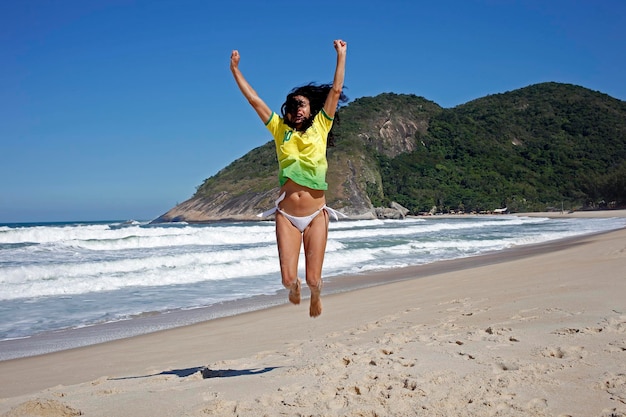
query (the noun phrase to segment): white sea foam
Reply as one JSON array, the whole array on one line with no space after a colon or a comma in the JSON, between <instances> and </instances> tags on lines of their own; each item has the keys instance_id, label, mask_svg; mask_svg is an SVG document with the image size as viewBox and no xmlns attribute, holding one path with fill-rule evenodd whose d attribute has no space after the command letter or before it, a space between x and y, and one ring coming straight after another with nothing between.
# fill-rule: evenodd
<instances>
[{"instance_id":1,"label":"white sea foam","mask_svg":"<svg viewBox=\"0 0 626 417\"><path fill-rule=\"evenodd\" d=\"M271 294L281 289L273 222L223 223L207 225L151 225L132 222L128 224L113 223L0 226L0 339L19 338L48 330L89 325L98 322L120 320L144 312L194 308L264 294ZM402 220L368 220L331 222L324 269L325 279L368 271L401 267L463 257L582 234L626 227L625 219L555 219L506 216L455 218L436 216L432 218L414 218ZM304 277L304 256L300 254L300 274Z\"/></svg>"}]
</instances>

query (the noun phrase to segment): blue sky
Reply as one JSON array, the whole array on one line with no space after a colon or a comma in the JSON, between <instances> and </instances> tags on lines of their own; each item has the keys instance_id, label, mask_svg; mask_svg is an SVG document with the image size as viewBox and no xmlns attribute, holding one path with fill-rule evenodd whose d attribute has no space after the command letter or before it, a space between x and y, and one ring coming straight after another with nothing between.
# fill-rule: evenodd
<instances>
[{"instance_id":1,"label":"blue sky","mask_svg":"<svg viewBox=\"0 0 626 417\"><path fill-rule=\"evenodd\" d=\"M278 110L290 88L312 81L331 82L335 59L332 41L340 37L348 42L346 85L350 100L387 92L417 94L448 108L491 94L504 92L547 81L577 84L626 101L626 3L621 0L558 0L324 1L295 1L89 0L3 0L0 5L0 222L152 219L192 196L198 185L234 160L270 140L260 120L239 93L228 68L231 49L240 50L241 67L248 80L271 107Z\"/></svg>"}]
</instances>

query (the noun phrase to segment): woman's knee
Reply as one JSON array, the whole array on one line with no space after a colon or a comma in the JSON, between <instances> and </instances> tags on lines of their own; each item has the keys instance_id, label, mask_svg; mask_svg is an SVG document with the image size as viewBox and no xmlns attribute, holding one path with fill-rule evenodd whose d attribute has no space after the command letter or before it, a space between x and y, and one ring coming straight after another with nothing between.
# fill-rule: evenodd
<instances>
[{"instance_id":1,"label":"woman's knee","mask_svg":"<svg viewBox=\"0 0 626 417\"><path fill-rule=\"evenodd\" d=\"M285 288L291 288L298 278L297 273L282 273L281 275L282 279L282 283Z\"/></svg>"}]
</instances>

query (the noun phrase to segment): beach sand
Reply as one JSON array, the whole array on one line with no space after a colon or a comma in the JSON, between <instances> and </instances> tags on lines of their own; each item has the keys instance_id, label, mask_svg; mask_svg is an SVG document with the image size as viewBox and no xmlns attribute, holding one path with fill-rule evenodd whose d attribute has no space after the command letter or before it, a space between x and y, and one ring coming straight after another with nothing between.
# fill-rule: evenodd
<instances>
[{"instance_id":1,"label":"beach sand","mask_svg":"<svg viewBox=\"0 0 626 417\"><path fill-rule=\"evenodd\" d=\"M121 340L49 354L0 362L0 415L5 416L391 416L626 416L626 229L458 261L379 273L397 282L325 296L323 316L315 319L308 318L308 299L297 307L289 304Z\"/></svg>"}]
</instances>

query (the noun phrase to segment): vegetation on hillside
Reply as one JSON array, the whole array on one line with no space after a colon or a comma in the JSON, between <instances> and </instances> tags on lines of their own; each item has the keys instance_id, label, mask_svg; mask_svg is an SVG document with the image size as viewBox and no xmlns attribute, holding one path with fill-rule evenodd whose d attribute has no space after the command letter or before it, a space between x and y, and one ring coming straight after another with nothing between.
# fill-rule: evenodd
<instances>
[{"instance_id":1,"label":"vegetation on hillside","mask_svg":"<svg viewBox=\"0 0 626 417\"><path fill-rule=\"evenodd\" d=\"M626 204L626 103L584 88L565 84L545 83L506 93L488 96L451 109L444 109L431 117L427 133L418 132L415 139L419 145L414 152L391 158L377 154L383 182L384 204L395 200L415 213L427 211L436 206L439 211L487 211L506 206L513 211L545 210L554 207L576 208Z\"/></svg>"},{"instance_id":2,"label":"vegetation on hillside","mask_svg":"<svg viewBox=\"0 0 626 417\"><path fill-rule=\"evenodd\" d=\"M513 211L541 211L552 208L574 209L626 205L626 103L601 93L577 86L558 83L542 83L509 92L487 96L447 110L421 97L389 93L357 99L340 110L341 123L335 128L336 146L329 149L334 177L346 179L343 190L329 190L329 200L348 201L348 188L362 190L374 206L386 206L394 200L415 214L429 211L434 207L439 211L488 211L503 207ZM224 191L235 194L245 191L266 191L276 186L276 157L273 143L269 142L234 162L198 187L195 197L207 197L214 193ZM390 126L412 132L410 137L387 135L385 129Z\"/></svg>"}]
</instances>

